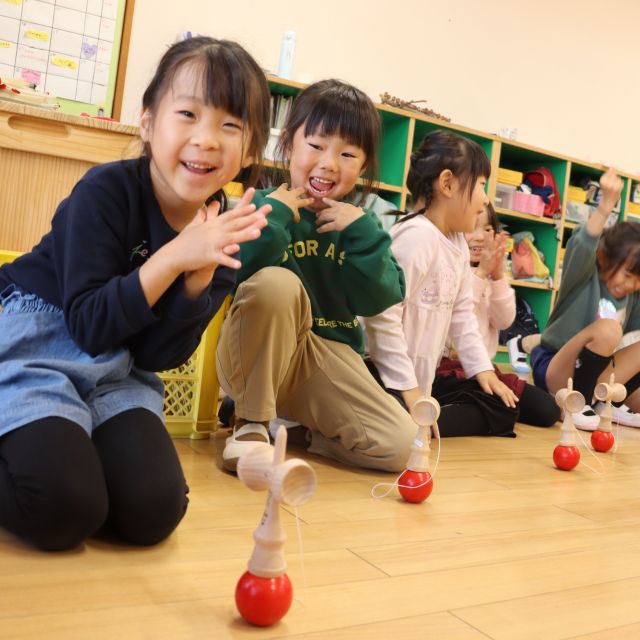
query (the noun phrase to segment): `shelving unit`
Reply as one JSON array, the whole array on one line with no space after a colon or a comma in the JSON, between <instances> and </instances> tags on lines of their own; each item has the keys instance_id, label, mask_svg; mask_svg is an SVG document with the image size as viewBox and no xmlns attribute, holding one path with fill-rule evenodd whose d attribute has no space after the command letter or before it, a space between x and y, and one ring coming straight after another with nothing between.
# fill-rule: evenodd
<instances>
[{"instance_id":1,"label":"shelving unit","mask_svg":"<svg viewBox=\"0 0 640 640\"><path fill-rule=\"evenodd\" d=\"M597 181L606 168L602 165L590 163L487 133L439 120L419 113L379 104L377 108L382 120L382 138L379 195L403 211L410 206L410 196L404 183L409 165L410 155L428 133L438 129L450 129L479 143L491 160L492 174L488 183L487 192L491 200L495 198L498 167L523 172L543 166L549 168L556 180L561 200L561 209L552 219L500 208L496 209L500 219L510 233L529 231L534 235L536 247L543 253L551 276L551 286L520 280L511 280L517 295L527 300L534 310L541 330L546 326L558 290L561 262L567 240L578 224L565 220L569 185L578 185L585 177ZM640 222L640 206L636 213L628 213L630 196L636 184L640 184L640 176L619 172L624 182L619 220L627 219ZM306 85L269 76L269 82L272 93L294 95ZM499 348L496 361L506 361L506 348Z\"/></svg>"}]
</instances>

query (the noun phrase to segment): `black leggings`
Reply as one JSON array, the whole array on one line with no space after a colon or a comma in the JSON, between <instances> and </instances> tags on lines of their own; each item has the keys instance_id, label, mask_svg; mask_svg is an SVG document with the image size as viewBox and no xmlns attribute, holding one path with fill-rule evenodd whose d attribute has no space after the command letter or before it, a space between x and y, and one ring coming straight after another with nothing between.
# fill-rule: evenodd
<instances>
[{"instance_id":1,"label":"black leggings","mask_svg":"<svg viewBox=\"0 0 640 640\"><path fill-rule=\"evenodd\" d=\"M488 435L507 437L516 437L513 428L518 420L527 424L543 427L551 427L560 417L560 411L553 397L549 393L527 384L523 393L515 409L507 407L498 396L485 393L476 380L460 380L453 376L436 376L432 386L432 396L442 405L438 425L441 437L483 436ZM364 362L375 379L387 392L395 397L406 410L401 391L386 388L373 362L368 359Z\"/></svg>"},{"instance_id":2,"label":"black leggings","mask_svg":"<svg viewBox=\"0 0 640 640\"><path fill-rule=\"evenodd\" d=\"M147 409L133 409L115 416L98 427L90 439L79 425L60 417L41 419L14 430L0 438L0 526L39 548L46 550L65 550L73 548L106 525L125 542L142 545L152 545L166 538L175 528L186 512L188 490L176 451L162 421Z\"/></svg>"}]
</instances>

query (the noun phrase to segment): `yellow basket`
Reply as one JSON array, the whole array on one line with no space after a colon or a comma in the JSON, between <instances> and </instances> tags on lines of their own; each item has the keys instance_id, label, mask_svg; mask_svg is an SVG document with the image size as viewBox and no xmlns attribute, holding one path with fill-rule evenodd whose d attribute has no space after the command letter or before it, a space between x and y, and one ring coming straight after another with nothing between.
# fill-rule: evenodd
<instances>
[{"instance_id":1,"label":"yellow basket","mask_svg":"<svg viewBox=\"0 0 640 640\"><path fill-rule=\"evenodd\" d=\"M197 349L188 361L179 368L159 373L165 387L164 410L166 427L172 437L189 437L193 439L205 438L217 429L217 411L219 388L215 364L215 354L220 331L227 311L232 302L229 295L208 326ZM20 252L0 250L0 265L11 261L20 256Z\"/></svg>"},{"instance_id":2,"label":"yellow basket","mask_svg":"<svg viewBox=\"0 0 640 640\"><path fill-rule=\"evenodd\" d=\"M516 186L516 187L521 185L523 180L523 173L519 171L516 171L503 168L498 169L497 181L504 184L508 184Z\"/></svg>"},{"instance_id":3,"label":"yellow basket","mask_svg":"<svg viewBox=\"0 0 640 640\"><path fill-rule=\"evenodd\" d=\"M627 206L627 213L630 213L636 215L640 215L640 204L629 202Z\"/></svg>"},{"instance_id":4,"label":"yellow basket","mask_svg":"<svg viewBox=\"0 0 640 640\"><path fill-rule=\"evenodd\" d=\"M179 368L159 373L165 385L164 411L167 428L172 437L189 437L193 439L206 438L218 428L217 412L219 389L215 363L216 348L222 325L231 302L229 295L206 329L198 348L187 362Z\"/></svg>"},{"instance_id":5,"label":"yellow basket","mask_svg":"<svg viewBox=\"0 0 640 640\"><path fill-rule=\"evenodd\" d=\"M568 188L567 195L568 200L575 202L583 203L586 202L587 195L587 191L579 187L571 186L571 184Z\"/></svg>"}]
</instances>

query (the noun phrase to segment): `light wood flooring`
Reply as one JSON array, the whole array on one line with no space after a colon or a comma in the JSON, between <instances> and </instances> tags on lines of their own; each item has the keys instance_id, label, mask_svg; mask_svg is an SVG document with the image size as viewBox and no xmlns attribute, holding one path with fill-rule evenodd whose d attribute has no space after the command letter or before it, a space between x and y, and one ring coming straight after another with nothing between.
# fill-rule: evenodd
<instances>
[{"instance_id":1,"label":"light wood flooring","mask_svg":"<svg viewBox=\"0 0 640 640\"><path fill-rule=\"evenodd\" d=\"M0 638L154 640L295 638L299 640L352 639L536 639L582 638L596 640L640 637L640 430L619 429L617 453L597 454L603 468L583 449L582 457L598 474L583 465L571 472L556 471L550 459L560 431L518 426L518 439L444 439L434 492L427 502L417 506L400 501L396 494L377 501L369 493L374 484L391 476L350 469L292 450L289 455L306 457L317 472L319 483L315 497L299 510L304 560L301 564L296 523L292 512L283 513L289 574L295 589L295 600L287 616L277 626L261 629L245 625L234 608L234 589L253 547L252 536L266 500L217 468L225 431L206 441L175 441L192 491L188 514L170 539L154 548L119 547L96 540L71 553L45 554L26 547L0 532Z\"/></svg>"}]
</instances>

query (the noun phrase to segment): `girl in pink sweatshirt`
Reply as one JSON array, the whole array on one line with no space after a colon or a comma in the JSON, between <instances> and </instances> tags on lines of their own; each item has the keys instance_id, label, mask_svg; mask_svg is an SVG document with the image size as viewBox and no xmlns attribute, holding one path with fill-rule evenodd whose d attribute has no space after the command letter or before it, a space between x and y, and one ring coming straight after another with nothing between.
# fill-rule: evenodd
<instances>
[{"instance_id":1,"label":"girl in pink sweatshirt","mask_svg":"<svg viewBox=\"0 0 640 640\"><path fill-rule=\"evenodd\" d=\"M481 147L474 142L449 131L437 131L428 135L412 156L407 185L413 197L413 211L391 228L392 249L405 274L406 284L406 299L377 316L365 320L372 370L382 385L406 407L411 406L415 399L429 390L442 406L439 427L442 436L485 435L514 436L513 427L519 415L517 396L497 376L479 330L474 306L469 248L464 233L471 233L488 203L485 186L490 173L490 162ZM435 375L449 335L454 342L466 379L453 375Z\"/></svg>"}]
</instances>

